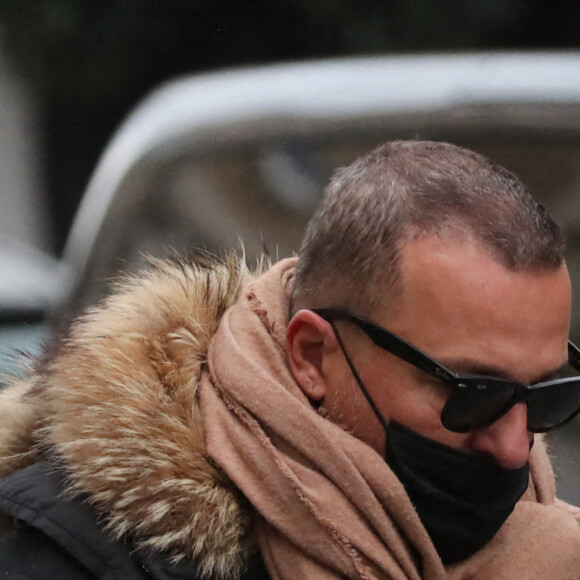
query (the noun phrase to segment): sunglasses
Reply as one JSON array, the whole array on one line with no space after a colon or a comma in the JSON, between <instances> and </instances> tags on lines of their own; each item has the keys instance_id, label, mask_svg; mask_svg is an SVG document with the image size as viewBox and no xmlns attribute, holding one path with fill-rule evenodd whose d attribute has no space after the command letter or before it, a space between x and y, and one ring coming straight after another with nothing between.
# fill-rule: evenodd
<instances>
[{"instance_id":1,"label":"sunglasses","mask_svg":"<svg viewBox=\"0 0 580 580\"><path fill-rule=\"evenodd\" d=\"M441 413L442 424L450 431L461 433L473 431L489 426L505 414L517 403L527 403L528 430L536 433L550 431L563 425L576 416L580 410L580 376L544 381L530 386L494 377L457 374L392 332L362 317L340 308L312 308L311 310L331 324L343 351L344 347L333 323L337 319L345 320L357 326L380 348L421 370L445 382L453 388L453 392L448 398ZM580 349L568 341L569 363L580 372ZM348 356L346 356L348 363L376 414L378 410L370 398Z\"/></svg>"}]
</instances>

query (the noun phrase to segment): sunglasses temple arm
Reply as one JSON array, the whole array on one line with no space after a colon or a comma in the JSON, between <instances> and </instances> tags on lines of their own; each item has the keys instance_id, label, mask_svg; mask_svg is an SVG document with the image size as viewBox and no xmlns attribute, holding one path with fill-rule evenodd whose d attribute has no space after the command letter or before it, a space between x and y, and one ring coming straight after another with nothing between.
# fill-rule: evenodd
<instances>
[{"instance_id":1,"label":"sunglasses temple arm","mask_svg":"<svg viewBox=\"0 0 580 580\"><path fill-rule=\"evenodd\" d=\"M344 355L346 361L359 387L377 418L387 433L388 431L388 425L365 387L363 382L356 368L347 353L340 335L332 322L330 322L340 347Z\"/></svg>"},{"instance_id":2,"label":"sunglasses temple arm","mask_svg":"<svg viewBox=\"0 0 580 580\"><path fill-rule=\"evenodd\" d=\"M569 362L576 370L580 371L580 349L573 343L570 340L568 343L568 348Z\"/></svg>"},{"instance_id":3,"label":"sunglasses temple arm","mask_svg":"<svg viewBox=\"0 0 580 580\"><path fill-rule=\"evenodd\" d=\"M369 336L377 346L384 349L413 366L427 373L447 381L453 381L457 378L456 375L447 369L424 352L408 343L400 337L383 329L378 335L377 329L367 325L368 332Z\"/></svg>"}]
</instances>

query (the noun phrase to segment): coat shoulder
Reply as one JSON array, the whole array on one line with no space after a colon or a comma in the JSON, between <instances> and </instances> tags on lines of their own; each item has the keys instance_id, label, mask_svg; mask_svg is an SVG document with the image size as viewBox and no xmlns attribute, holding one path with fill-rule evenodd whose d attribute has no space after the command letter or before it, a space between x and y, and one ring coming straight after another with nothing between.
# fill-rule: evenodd
<instances>
[{"instance_id":1,"label":"coat shoulder","mask_svg":"<svg viewBox=\"0 0 580 580\"><path fill-rule=\"evenodd\" d=\"M31 578L37 580L58 578L79 580L104 577L110 567L114 571L109 577L130 580L146 580L138 562L133 559L131 545L121 542L112 542L82 498L64 498L65 482L64 473L47 462L39 462L7 477L0 482L0 508L13 524L4 533L0 541L0 577Z\"/></svg>"},{"instance_id":2,"label":"coat shoulder","mask_svg":"<svg viewBox=\"0 0 580 580\"><path fill-rule=\"evenodd\" d=\"M16 524L15 528L0 540L0 576L8 579L12 578L20 580L53 580L57 578L64 580L94 580L95 576L90 573L86 568L70 557L70 555L42 532L24 524Z\"/></svg>"}]
</instances>

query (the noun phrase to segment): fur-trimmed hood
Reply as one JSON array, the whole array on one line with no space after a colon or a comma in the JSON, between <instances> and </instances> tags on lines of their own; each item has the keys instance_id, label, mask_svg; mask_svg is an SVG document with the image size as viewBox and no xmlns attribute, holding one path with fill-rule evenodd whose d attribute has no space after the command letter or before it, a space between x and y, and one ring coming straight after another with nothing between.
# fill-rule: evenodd
<instances>
[{"instance_id":1,"label":"fur-trimmed hood","mask_svg":"<svg viewBox=\"0 0 580 580\"><path fill-rule=\"evenodd\" d=\"M85 494L107 524L112 537L119 538L130 532L141 545L170 555L174 560L197 557L206 573L225 577L234 575L253 549L251 510L227 478L207 457L198 401L198 383L210 340L225 310L236 301L243 286L253 277L241 259L231 257L223 261L206 258L195 261L158 262L148 273L119 282L113 295L76 322L56 357L0 391L0 476L7 475L49 453L66 467L72 493Z\"/></svg>"}]
</instances>

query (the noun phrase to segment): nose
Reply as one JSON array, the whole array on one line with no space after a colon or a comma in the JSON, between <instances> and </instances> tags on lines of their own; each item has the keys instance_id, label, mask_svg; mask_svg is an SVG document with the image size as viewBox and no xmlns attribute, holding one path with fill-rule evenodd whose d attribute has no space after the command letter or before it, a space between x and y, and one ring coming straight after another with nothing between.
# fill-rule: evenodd
<instances>
[{"instance_id":1,"label":"nose","mask_svg":"<svg viewBox=\"0 0 580 580\"><path fill-rule=\"evenodd\" d=\"M501 467L508 469L516 469L522 467L529 459L531 437L527 430L527 407L523 402L514 406L504 415L490 426L473 433L470 445L473 451L493 456Z\"/></svg>"}]
</instances>

